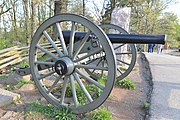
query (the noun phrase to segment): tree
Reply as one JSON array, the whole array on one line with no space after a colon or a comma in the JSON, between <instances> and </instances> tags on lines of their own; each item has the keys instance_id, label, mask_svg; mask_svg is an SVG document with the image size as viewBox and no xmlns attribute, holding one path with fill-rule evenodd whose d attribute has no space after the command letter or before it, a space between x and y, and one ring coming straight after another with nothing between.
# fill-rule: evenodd
<instances>
[{"instance_id":1,"label":"tree","mask_svg":"<svg viewBox=\"0 0 180 120\"><path fill-rule=\"evenodd\" d=\"M180 29L177 16L172 13L171 13L165 12L167 13L164 13L163 17L159 19L159 20L158 24L159 23L156 27L156 32L157 34L160 30L163 34L166 34L167 36L167 41L169 45L170 43L170 46L174 47L178 47L178 45L180 45L179 41L178 43L178 39L180 36Z\"/></svg>"}]
</instances>

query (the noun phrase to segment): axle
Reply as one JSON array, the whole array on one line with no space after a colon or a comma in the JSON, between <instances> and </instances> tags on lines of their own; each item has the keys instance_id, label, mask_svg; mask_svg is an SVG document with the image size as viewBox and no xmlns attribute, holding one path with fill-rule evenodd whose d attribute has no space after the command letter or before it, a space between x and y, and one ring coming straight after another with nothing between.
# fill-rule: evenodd
<instances>
[{"instance_id":1,"label":"axle","mask_svg":"<svg viewBox=\"0 0 180 120\"><path fill-rule=\"evenodd\" d=\"M157 44L165 44L166 36L167 35L147 35L137 34L139 35L135 34L107 34L107 35L112 43L126 43L141 44L150 44L148 43ZM85 32L76 32L75 35L75 41L81 40L87 33ZM69 43L70 35L71 32L69 31L63 31L63 36L64 34L65 42L68 44ZM91 38L92 38L92 36L88 37Z\"/></svg>"}]
</instances>

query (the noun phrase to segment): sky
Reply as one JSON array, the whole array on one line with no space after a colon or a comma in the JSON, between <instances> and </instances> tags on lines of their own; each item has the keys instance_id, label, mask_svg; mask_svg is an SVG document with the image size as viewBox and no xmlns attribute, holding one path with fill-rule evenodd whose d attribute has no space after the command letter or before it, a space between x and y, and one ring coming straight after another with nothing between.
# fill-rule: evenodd
<instances>
[{"instance_id":1,"label":"sky","mask_svg":"<svg viewBox=\"0 0 180 120\"><path fill-rule=\"evenodd\" d=\"M169 6L163 11L166 12L171 12L177 15L180 22L180 0L174 0L172 1L177 3L173 3L169 4ZM93 11L90 12L94 11L91 9L95 9L92 7L95 5L91 4L92 2L93 1L94 1L97 6L101 9L102 9L102 5L104 0L88 0L89 1L88 6L89 4L88 8Z\"/></svg>"},{"instance_id":2,"label":"sky","mask_svg":"<svg viewBox=\"0 0 180 120\"><path fill-rule=\"evenodd\" d=\"M177 0L177 3L169 5L167 9L164 11L171 12L177 15L180 21L180 0Z\"/></svg>"}]
</instances>

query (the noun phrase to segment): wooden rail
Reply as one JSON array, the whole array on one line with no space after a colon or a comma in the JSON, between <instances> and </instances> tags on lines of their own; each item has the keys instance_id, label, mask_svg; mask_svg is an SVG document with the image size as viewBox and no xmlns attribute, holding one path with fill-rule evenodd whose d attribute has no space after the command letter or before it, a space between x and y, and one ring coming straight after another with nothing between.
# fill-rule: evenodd
<instances>
[{"instance_id":1,"label":"wooden rail","mask_svg":"<svg viewBox=\"0 0 180 120\"><path fill-rule=\"evenodd\" d=\"M11 66L19 63L23 61L28 59L29 52L29 48L28 46L19 48L18 46L15 46L13 47L1 50L0 51L0 70L8 66ZM45 44L41 44L41 46L49 51L54 52L55 52L55 51L50 43L43 43ZM59 41L55 42L55 43L58 47L58 48L62 49L61 48ZM40 51L38 53L39 55L43 55L44 53Z\"/></svg>"}]
</instances>

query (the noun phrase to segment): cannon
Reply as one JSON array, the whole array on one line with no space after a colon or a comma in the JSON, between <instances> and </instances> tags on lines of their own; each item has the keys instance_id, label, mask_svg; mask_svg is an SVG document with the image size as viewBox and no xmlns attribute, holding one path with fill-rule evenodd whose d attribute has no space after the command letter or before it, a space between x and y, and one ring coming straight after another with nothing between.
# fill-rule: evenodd
<instances>
[{"instance_id":1,"label":"cannon","mask_svg":"<svg viewBox=\"0 0 180 120\"><path fill-rule=\"evenodd\" d=\"M134 43L146 43L165 44L165 36L163 35L152 36L148 35L133 35L129 34L123 29L117 26L113 25L103 25L99 26L95 24L90 20L82 16L71 14L59 14L48 19L42 24L38 28L34 35L30 45L29 55L30 71L28 67L24 72L25 75L31 73L33 79L38 89L45 99L55 106L63 107L67 108L77 114L82 113L93 110L100 106L108 97L113 87L116 78L122 79L129 74L134 66L136 57L136 51ZM128 55L130 60L129 62L124 61L120 59L116 58L116 55ZM126 52L114 52L119 49L126 44L128 44L129 48ZM120 65L125 64L127 68L122 72L117 64L119 61ZM118 31L118 34L104 33L109 31L107 29L113 29ZM47 48L42 46L42 44L50 42L51 48ZM118 44L115 48L113 48L112 44ZM19 69L19 73L23 72ZM106 29L105 32L101 29ZM116 75L117 71L120 73ZM60 45L55 44L58 42Z\"/></svg>"}]
</instances>

